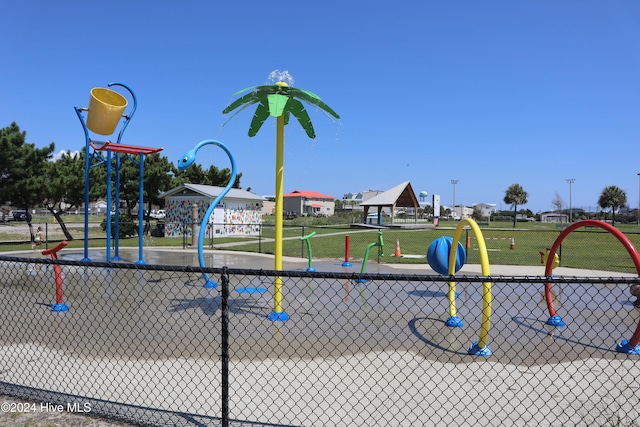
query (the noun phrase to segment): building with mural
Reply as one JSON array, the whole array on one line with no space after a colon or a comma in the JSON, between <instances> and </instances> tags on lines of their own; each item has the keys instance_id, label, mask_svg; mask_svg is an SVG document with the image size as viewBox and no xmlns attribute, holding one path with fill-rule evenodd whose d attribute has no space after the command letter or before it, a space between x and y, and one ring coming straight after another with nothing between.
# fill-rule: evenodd
<instances>
[{"instance_id":1,"label":"building with mural","mask_svg":"<svg viewBox=\"0 0 640 427\"><path fill-rule=\"evenodd\" d=\"M228 192L215 209L208 223L207 235L216 237L231 236L259 236L262 219L262 207L263 197L247 191L233 188ZM223 187L195 184L184 184L164 193L166 215L164 233L165 237L191 236L193 217L193 206L197 205L198 218L197 223L201 223L204 216L210 205L214 200L224 189Z\"/></svg>"}]
</instances>

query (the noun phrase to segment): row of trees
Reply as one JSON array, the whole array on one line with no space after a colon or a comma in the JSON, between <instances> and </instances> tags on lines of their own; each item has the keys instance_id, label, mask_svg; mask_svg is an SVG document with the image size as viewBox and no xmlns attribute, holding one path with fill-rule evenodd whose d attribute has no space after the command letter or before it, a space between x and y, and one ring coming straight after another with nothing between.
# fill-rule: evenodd
<instances>
[{"instance_id":1,"label":"row of trees","mask_svg":"<svg viewBox=\"0 0 640 427\"><path fill-rule=\"evenodd\" d=\"M626 192L614 185L611 185L604 188L598 199L598 205L603 209L611 208L612 224L615 224L615 213L617 209L626 206L627 202L627 197ZM517 206L526 204L528 201L528 194L521 185L516 183L507 188L503 201L513 207L514 213L513 226L516 227ZM562 202L557 194L556 198L553 202L554 205L557 205L559 199L561 204Z\"/></svg>"},{"instance_id":2,"label":"row of trees","mask_svg":"<svg viewBox=\"0 0 640 427\"><path fill-rule=\"evenodd\" d=\"M55 149L54 141L44 148L36 148L35 144L26 142L26 132L21 130L14 121L7 127L0 129L0 201L28 211L35 206L43 206L56 218L67 238L71 240L72 236L67 232L62 216L66 212L83 207L85 190L85 148L76 153L66 152L58 160L52 160ZM156 153L145 156L144 199L147 207L145 211L147 218L152 206L163 205L161 194L184 183L195 183L208 185L225 186L231 177L231 171L227 168L221 169L211 166L205 171L198 163L183 171L179 171L167 157ZM120 200L125 206L129 215L137 206L139 198L139 169L137 163L139 156L132 156L136 162L121 154L120 179ZM89 198L93 201L106 198L107 186L107 169L104 164L100 167L95 167L107 161L99 152L90 153L92 167L89 174L90 188ZM233 188L240 188L240 179L242 174L238 173ZM33 238L33 232L30 221L27 222Z\"/></svg>"}]
</instances>

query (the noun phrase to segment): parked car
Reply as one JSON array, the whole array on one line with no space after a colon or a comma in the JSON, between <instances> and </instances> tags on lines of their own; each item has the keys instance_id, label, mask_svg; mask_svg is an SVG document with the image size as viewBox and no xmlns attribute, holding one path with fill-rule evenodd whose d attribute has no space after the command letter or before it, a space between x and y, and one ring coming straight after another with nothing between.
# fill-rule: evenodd
<instances>
[{"instance_id":1,"label":"parked car","mask_svg":"<svg viewBox=\"0 0 640 427\"><path fill-rule=\"evenodd\" d=\"M165 219L166 215L166 211L164 210L158 210L156 211L152 211L150 214L151 218L156 219Z\"/></svg>"},{"instance_id":2,"label":"parked car","mask_svg":"<svg viewBox=\"0 0 640 427\"><path fill-rule=\"evenodd\" d=\"M6 220L10 221L12 220L19 221L26 221L27 219L27 215L25 210L13 210L9 212L8 219Z\"/></svg>"}]
</instances>

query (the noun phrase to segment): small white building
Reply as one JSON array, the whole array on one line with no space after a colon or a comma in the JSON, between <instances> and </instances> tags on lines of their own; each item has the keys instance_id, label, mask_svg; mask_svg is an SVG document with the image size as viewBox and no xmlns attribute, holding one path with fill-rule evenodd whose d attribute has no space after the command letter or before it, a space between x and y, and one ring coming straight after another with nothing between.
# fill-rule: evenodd
<instances>
[{"instance_id":1,"label":"small white building","mask_svg":"<svg viewBox=\"0 0 640 427\"><path fill-rule=\"evenodd\" d=\"M478 203L471 206L473 207L471 208L478 209L480 212L481 217L486 218L484 217L489 217L496 212L496 204Z\"/></svg>"},{"instance_id":2,"label":"small white building","mask_svg":"<svg viewBox=\"0 0 640 427\"><path fill-rule=\"evenodd\" d=\"M252 236L259 235L262 221L262 206L264 199L260 196L245 190L232 188L223 198L218 206L214 211L208 222L208 228L213 228L215 237L230 236ZM201 222L210 205L224 189L223 187L195 184L183 184L163 194L166 212L164 235L166 237L190 236L193 219L193 206L197 203L198 222ZM206 230L208 235L210 230Z\"/></svg>"},{"instance_id":3,"label":"small white building","mask_svg":"<svg viewBox=\"0 0 640 427\"><path fill-rule=\"evenodd\" d=\"M567 223L569 222L569 218L568 214L553 212L548 212L550 213L545 213L541 214L540 219L541 222L546 223Z\"/></svg>"}]
</instances>

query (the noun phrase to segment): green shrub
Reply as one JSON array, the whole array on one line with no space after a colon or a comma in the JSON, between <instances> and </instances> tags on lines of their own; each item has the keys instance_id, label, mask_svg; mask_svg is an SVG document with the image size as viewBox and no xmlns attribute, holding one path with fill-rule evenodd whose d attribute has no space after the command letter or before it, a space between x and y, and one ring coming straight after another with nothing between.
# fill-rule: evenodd
<instances>
[{"instance_id":1,"label":"green shrub","mask_svg":"<svg viewBox=\"0 0 640 427\"><path fill-rule=\"evenodd\" d=\"M119 214L119 227L118 229L119 233L119 238L133 237L138 235L138 225L134 218L130 217L125 214ZM111 236L115 238L115 216L111 216ZM102 230L106 233L106 217L101 221L101 226Z\"/></svg>"}]
</instances>

